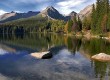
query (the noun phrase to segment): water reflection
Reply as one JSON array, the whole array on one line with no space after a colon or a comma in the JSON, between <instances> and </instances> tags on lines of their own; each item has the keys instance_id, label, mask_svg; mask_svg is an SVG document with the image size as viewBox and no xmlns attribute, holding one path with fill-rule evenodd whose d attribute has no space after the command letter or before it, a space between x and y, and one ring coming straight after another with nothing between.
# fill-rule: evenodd
<instances>
[{"instance_id":1,"label":"water reflection","mask_svg":"<svg viewBox=\"0 0 110 80\"><path fill-rule=\"evenodd\" d=\"M10 35L4 34L6 35L0 35L0 80L37 80L80 80L84 79L82 80L109 80L110 78L110 63L105 63L96 61L92 61L91 58L92 55L102 52L109 54L110 54L110 44L108 41L99 39L92 39L88 40L84 38L70 37L61 35L53 34L41 34L35 33L37 34L24 34L14 35ZM51 51L53 56L52 57L51 59L44 60L35 58L31 56L30 55L31 52L44 51L46 51L49 50Z\"/></svg>"},{"instance_id":2,"label":"water reflection","mask_svg":"<svg viewBox=\"0 0 110 80\"><path fill-rule=\"evenodd\" d=\"M34 58L29 55L22 56L16 57L19 55L11 57L13 56L11 55L9 56L5 55L1 57L0 58L0 65L1 65L0 69L0 73L8 78L21 80L37 80L35 79L40 80L69 80L76 79L74 80L85 79L89 79L90 76L92 80L93 75L87 74L85 73L92 72L91 70L87 70L87 68L90 69L90 63L88 63L88 61L84 62L83 64L83 61L87 60L83 57L78 55L75 56L78 56L74 58L74 57L67 49L63 49L59 51L52 59L48 60L38 60ZM23 54L22 52L21 54ZM81 59L78 59L79 58ZM89 66L86 66L87 65Z\"/></svg>"}]
</instances>

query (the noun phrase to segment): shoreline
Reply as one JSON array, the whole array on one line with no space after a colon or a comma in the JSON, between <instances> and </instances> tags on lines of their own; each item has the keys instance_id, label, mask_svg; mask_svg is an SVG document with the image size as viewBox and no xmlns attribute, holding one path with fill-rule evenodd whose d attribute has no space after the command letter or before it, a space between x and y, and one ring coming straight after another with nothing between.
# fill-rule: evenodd
<instances>
[{"instance_id":1,"label":"shoreline","mask_svg":"<svg viewBox=\"0 0 110 80\"><path fill-rule=\"evenodd\" d=\"M98 35L94 35L89 32L91 31L84 31L84 32L70 33L64 33L50 32L30 32L30 34L36 33L47 34L61 34L65 36L70 36L70 37L74 36L79 37L83 37L89 39L95 38L99 39L103 39L110 40L110 34L110 33L108 33L109 35L109 36L108 36L104 34L102 36Z\"/></svg>"},{"instance_id":2,"label":"shoreline","mask_svg":"<svg viewBox=\"0 0 110 80\"><path fill-rule=\"evenodd\" d=\"M63 35L70 36L83 37L89 39L95 38L100 39L110 40L110 35L108 36L104 34L102 36L98 35L94 35L89 32L84 33L86 32L82 33L78 33L74 34L73 33L65 34ZM108 34L110 34L109 32Z\"/></svg>"}]
</instances>

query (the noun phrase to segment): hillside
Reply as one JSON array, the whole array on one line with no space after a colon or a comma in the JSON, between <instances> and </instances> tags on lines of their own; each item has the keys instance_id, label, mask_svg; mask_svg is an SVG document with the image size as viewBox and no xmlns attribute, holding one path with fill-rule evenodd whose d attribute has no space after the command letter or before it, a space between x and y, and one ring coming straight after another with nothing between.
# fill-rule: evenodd
<instances>
[{"instance_id":1,"label":"hillside","mask_svg":"<svg viewBox=\"0 0 110 80\"><path fill-rule=\"evenodd\" d=\"M15 20L23 18L28 18L36 15L40 13L41 12L36 12L30 11L26 13L21 13L13 12L13 11L9 13L6 13L0 16L0 23L2 23Z\"/></svg>"}]
</instances>

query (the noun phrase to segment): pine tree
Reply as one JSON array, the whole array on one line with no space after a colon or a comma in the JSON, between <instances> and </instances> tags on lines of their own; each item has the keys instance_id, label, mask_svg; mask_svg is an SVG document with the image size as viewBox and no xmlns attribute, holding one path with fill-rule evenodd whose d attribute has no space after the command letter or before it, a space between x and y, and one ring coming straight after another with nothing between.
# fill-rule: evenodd
<instances>
[{"instance_id":1,"label":"pine tree","mask_svg":"<svg viewBox=\"0 0 110 80\"><path fill-rule=\"evenodd\" d=\"M78 31L81 31L82 29L82 22L79 17L78 15L78 22L77 20L78 26Z\"/></svg>"},{"instance_id":2,"label":"pine tree","mask_svg":"<svg viewBox=\"0 0 110 80\"><path fill-rule=\"evenodd\" d=\"M73 21L71 20L69 20L68 23L68 31L69 33L72 32Z\"/></svg>"},{"instance_id":3,"label":"pine tree","mask_svg":"<svg viewBox=\"0 0 110 80\"><path fill-rule=\"evenodd\" d=\"M78 25L76 16L74 16L73 19L72 31L72 32L76 32L77 30Z\"/></svg>"},{"instance_id":4,"label":"pine tree","mask_svg":"<svg viewBox=\"0 0 110 80\"><path fill-rule=\"evenodd\" d=\"M93 4L92 12L91 17L91 29L94 34L96 27L96 14L95 5Z\"/></svg>"},{"instance_id":5,"label":"pine tree","mask_svg":"<svg viewBox=\"0 0 110 80\"><path fill-rule=\"evenodd\" d=\"M109 22L110 24L109 19L109 15L110 9L109 4L109 0L97 0L96 7L96 9L94 5L93 6L91 18L93 19L91 19L92 21L91 29L93 33L94 32L97 33L102 34L106 32L107 32L108 28L109 30L109 24L110 26Z\"/></svg>"},{"instance_id":6,"label":"pine tree","mask_svg":"<svg viewBox=\"0 0 110 80\"><path fill-rule=\"evenodd\" d=\"M91 25L91 21L90 17L86 18L88 17L85 17L82 23L83 23L82 26L83 26L83 30L90 30Z\"/></svg>"},{"instance_id":7,"label":"pine tree","mask_svg":"<svg viewBox=\"0 0 110 80\"><path fill-rule=\"evenodd\" d=\"M107 20L106 27L107 31L110 31L110 9L109 0L105 0L105 5L106 9L105 12L106 10Z\"/></svg>"},{"instance_id":8,"label":"pine tree","mask_svg":"<svg viewBox=\"0 0 110 80\"><path fill-rule=\"evenodd\" d=\"M67 22L64 28L64 32L68 33L68 22Z\"/></svg>"},{"instance_id":9,"label":"pine tree","mask_svg":"<svg viewBox=\"0 0 110 80\"><path fill-rule=\"evenodd\" d=\"M108 15L107 26L107 31L110 31L110 11Z\"/></svg>"}]
</instances>

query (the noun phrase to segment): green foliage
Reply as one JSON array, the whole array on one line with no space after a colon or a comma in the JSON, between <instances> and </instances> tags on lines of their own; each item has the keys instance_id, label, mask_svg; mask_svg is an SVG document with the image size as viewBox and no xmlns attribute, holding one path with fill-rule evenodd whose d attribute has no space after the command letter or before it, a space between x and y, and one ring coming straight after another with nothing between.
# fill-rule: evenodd
<instances>
[{"instance_id":1,"label":"green foliage","mask_svg":"<svg viewBox=\"0 0 110 80\"><path fill-rule=\"evenodd\" d=\"M73 22L74 21L70 20L68 22L68 32L71 32L72 30Z\"/></svg>"},{"instance_id":2,"label":"green foliage","mask_svg":"<svg viewBox=\"0 0 110 80\"><path fill-rule=\"evenodd\" d=\"M108 15L107 26L107 31L110 31L110 12Z\"/></svg>"},{"instance_id":3,"label":"green foliage","mask_svg":"<svg viewBox=\"0 0 110 80\"><path fill-rule=\"evenodd\" d=\"M22 28L26 31L24 32L30 32L28 33L33 32L46 32L50 31L55 32L60 31L64 31L64 27L65 23L63 20L57 20L47 21L49 20L45 17L43 17L39 15L36 15L38 16L34 16L26 19L21 19L9 22L5 23L1 25L0 26L1 29L6 28L12 27L11 28L11 29L14 33L14 31L17 27L21 28L19 27L24 27Z\"/></svg>"},{"instance_id":4,"label":"green foliage","mask_svg":"<svg viewBox=\"0 0 110 80\"><path fill-rule=\"evenodd\" d=\"M78 31L81 31L82 29L82 22L78 16L78 22L77 20L78 27Z\"/></svg>"},{"instance_id":5,"label":"green foliage","mask_svg":"<svg viewBox=\"0 0 110 80\"><path fill-rule=\"evenodd\" d=\"M63 32L64 31L64 27L65 23L63 20L55 20L48 22L51 23L50 28L51 31L54 32Z\"/></svg>"},{"instance_id":6,"label":"green foliage","mask_svg":"<svg viewBox=\"0 0 110 80\"><path fill-rule=\"evenodd\" d=\"M82 30L82 22L78 16L78 20L76 16L74 16L73 20L69 20L65 26L65 29L64 29L66 33L68 33L80 31Z\"/></svg>"},{"instance_id":7,"label":"green foliage","mask_svg":"<svg viewBox=\"0 0 110 80\"><path fill-rule=\"evenodd\" d=\"M88 17L85 17L82 23L84 24L82 24L83 26L83 30L90 30L91 22L91 21L90 17L86 18Z\"/></svg>"},{"instance_id":8,"label":"green foliage","mask_svg":"<svg viewBox=\"0 0 110 80\"><path fill-rule=\"evenodd\" d=\"M72 20L68 20L70 21L66 21L68 22L66 23L64 31L67 33L70 33L72 31L73 21Z\"/></svg>"},{"instance_id":9,"label":"green foliage","mask_svg":"<svg viewBox=\"0 0 110 80\"><path fill-rule=\"evenodd\" d=\"M109 26L110 28L109 24L110 26L110 22L109 18L110 16L109 15L110 13L109 0L97 0L96 9L94 4L93 7L92 12L91 19L92 17L91 22L91 29L93 33L96 33L101 34L105 33L110 30Z\"/></svg>"},{"instance_id":10,"label":"green foliage","mask_svg":"<svg viewBox=\"0 0 110 80\"><path fill-rule=\"evenodd\" d=\"M96 13L95 5L93 4L92 12L91 17L91 29L92 33L94 33L96 29L96 24L97 20L96 16L97 18Z\"/></svg>"}]
</instances>

